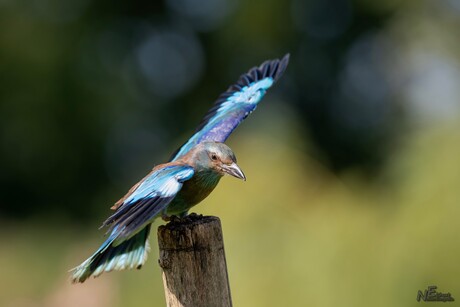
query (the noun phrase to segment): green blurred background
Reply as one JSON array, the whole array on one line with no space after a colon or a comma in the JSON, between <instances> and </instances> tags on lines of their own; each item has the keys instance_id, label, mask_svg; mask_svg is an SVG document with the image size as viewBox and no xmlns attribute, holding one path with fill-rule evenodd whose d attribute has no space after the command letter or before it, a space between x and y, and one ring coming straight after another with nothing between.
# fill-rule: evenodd
<instances>
[{"instance_id":1,"label":"green blurred background","mask_svg":"<svg viewBox=\"0 0 460 307\"><path fill-rule=\"evenodd\" d=\"M164 300L155 231L149 260L142 270L110 273L80 285L70 285L67 271L89 256L103 240L103 232L96 229L110 212L109 207L154 165L166 161L173 150L186 140L216 97L242 73L265 60L292 53L288 71L255 112L228 140L249 180L245 183L225 177L214 193L193 211L218 216L222 219L234 306L417 306L416 293L432 284L460 301L460 205L460 1L456 0L325 0L261 0L249 1L215 0L115 1L68 0L0 0L0 190L0 307L41 306L164 306Z\"/></svg>"}]
</instances>

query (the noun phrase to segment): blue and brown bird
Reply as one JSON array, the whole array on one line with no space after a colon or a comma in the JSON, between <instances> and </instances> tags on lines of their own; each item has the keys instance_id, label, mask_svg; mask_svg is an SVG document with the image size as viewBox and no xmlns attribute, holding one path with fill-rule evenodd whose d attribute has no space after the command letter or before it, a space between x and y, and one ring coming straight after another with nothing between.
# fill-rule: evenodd
<instances>
[{"instance_id":1,"label":"blue and brown bird","mask_svg":"<svg viewBox=\"0 0 460 307\"><path fill-rule=\"evenodd\" d=\"M230 86L226 92L222 93L213 106L205 116L191 138L174 153L170 162L158 165L146 176L131 188L128 193L110 208L116 211L105 220L101 227L108 227L108 238L92 256L71 271L72 282L83 282L91 276L97 277L104 272L127 269L139 268L145 263L149 249L148 239L152 222L159 216L168 221L172 216L182 217L186 216L190 208L202 201L210 194L224 175L229 175L245 180L245 175L237 164L236 158L232 150L224 143L235 128L254 110L269 88L282 76L289 62L289 54L281 58L264 62L258 67L254 67L240 77L236 84Z\"/></svg>"}]
</instances>

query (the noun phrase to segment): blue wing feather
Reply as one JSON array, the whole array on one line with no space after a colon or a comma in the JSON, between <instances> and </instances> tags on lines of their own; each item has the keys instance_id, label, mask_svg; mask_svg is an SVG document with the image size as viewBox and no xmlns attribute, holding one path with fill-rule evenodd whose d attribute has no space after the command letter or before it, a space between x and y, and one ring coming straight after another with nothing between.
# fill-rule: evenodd
<instances>
[{"instance_id":1,"label":"blue wing feather","mask_svg":"<svg viewBox=\"0 0 460 307\"><path fill-rule=\"evenodd\" d=\"M142 229L142 226L151 221L163 211L181 189L183 182L193 177L194 171L191 166L183 165L170 165L152 171L137 187L137 188L125 197L122 203L112 215L104 222L102 226L112 226L109 230L111 236L116 236L116 243L120 243L132 236Z\"/></svg>"},{"instance_id":2,"label":"blue wing feather","mask_svg":"<svg viewBox=\"0 0 460 307\"><path fill-rule=\"evenodd\" d=\"M117 203L116 210L103 224L103 226L110 226L108 238L95 253L80 265L72 270L72 282L83 282L90 276L98 276L104 272L129 268L139 268L145 263L149 249L148 238L150 231L150 222L163 211L180 190L183 182L191 178L195 172L192 167L180 164L159 166L137 184Z\"/></svg>"},{"instance_id":3,"label":"blue wing feather","mask_svg":"<svg viewBox=\"0 0 460 307\"><path fill-rule=\"evenodd\" d=\"M214 105L208 112L197 128L193 136L173 154L173 161L184 155L192 148L201 142L208 141L224 142L236 127L255 109L267 90L282 76L289 62L289 53L280 60L276 59L262 63L259 67L255 67L251 69L245 74L241 75L237 83L229 87L227 91L220 95Z\"/></svg>"}]
</instances>

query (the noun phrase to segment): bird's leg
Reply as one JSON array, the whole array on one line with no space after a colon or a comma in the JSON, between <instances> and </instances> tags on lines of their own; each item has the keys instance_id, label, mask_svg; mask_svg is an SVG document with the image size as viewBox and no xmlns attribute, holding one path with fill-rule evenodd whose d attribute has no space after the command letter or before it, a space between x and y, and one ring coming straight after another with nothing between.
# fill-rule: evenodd
<instances>
[{"instance_id":1,"label":"bird's leg","mask_svg":"<svg viewBox=\"0 0 460 307\"><path fill-rule=\"evenodd\" d=\"M187 217L188 213L188 209L187 211L182 212L178 214L178 217L183 218Z\"/></svg>"}]
</instances>

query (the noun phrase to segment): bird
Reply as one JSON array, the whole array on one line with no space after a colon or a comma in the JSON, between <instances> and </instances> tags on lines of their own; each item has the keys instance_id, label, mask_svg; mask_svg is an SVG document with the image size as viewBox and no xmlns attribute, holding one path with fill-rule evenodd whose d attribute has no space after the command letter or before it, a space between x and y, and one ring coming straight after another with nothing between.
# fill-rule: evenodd
<instances>
[{"instance_id":1,"label":"bird","mask_svg":"<svg viewBox=\"0 0 460 307\"><path fill-rule=\"evenodd\" d=\"M254 111L266 92L283 74L289 64L289 53L280 59L268 60L241 75L238 81L221 94L202 120L191 137L173 153L169 162L157 165L110 208L115 211L102 224L101 228L107 228L107 238L97 250L85 261L70 271L72 283L82 283L90 277L97 277L103 273L118 270L141 268L146 261L150 248L148 239L152 222L159 217L167 221L173 218L185 218L190 208L199 203L211 193L224 175L229 175L246 181L246 176L238 165L236 157L232 150L224 143L235 128L250 114Z\"/></svg>"}]
</instances>

